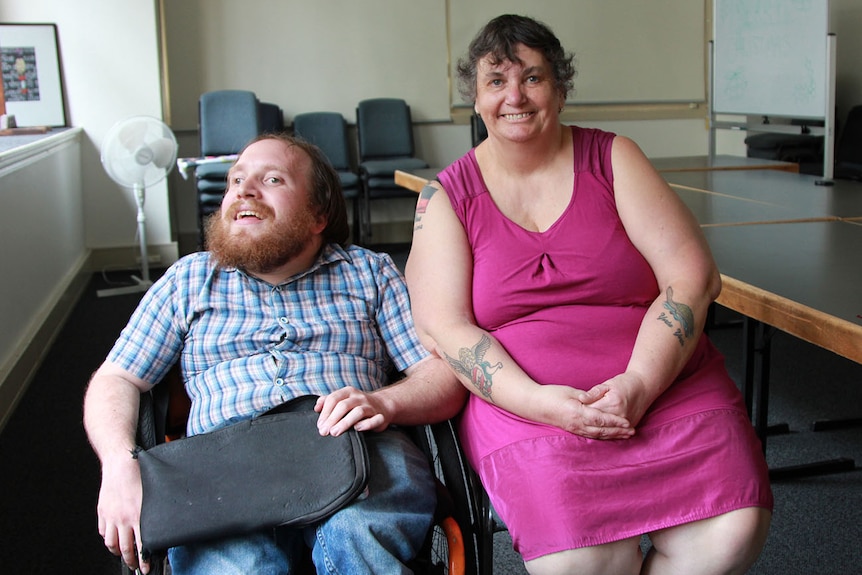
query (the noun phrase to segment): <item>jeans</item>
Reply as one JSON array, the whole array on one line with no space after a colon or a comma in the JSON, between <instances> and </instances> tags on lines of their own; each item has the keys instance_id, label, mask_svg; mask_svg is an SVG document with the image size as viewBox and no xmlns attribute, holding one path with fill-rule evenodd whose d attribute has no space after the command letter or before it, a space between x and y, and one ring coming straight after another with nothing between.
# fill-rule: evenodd
<instances>
[{"instance_id":1,"label":"jeans","mask_svg":"<svg viewBox=\"0 0 862 575\"><path fill-rule=\"evenodd\" d=\"M367 491L356 500L319 524L304 528L283 528L219 541L173 548L168 551L173 575L280 575L296 573L304 545L311 548L311 556L318 574L368 575L412 573L405 565L419 550L432 523L436 499L434 484L427 460L403 432L391 429L380 433L367 433L365 437L369 455L370 469Z\"/></svg>"}]
</instances>

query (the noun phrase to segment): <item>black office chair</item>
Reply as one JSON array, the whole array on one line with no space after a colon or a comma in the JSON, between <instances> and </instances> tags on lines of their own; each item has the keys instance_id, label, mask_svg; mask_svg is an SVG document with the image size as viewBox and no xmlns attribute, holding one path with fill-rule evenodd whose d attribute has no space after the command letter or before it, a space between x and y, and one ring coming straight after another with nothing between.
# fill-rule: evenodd
<instances>
[{"instance_id":1,"label":"black office chair","mask_svg":"<svg viewBox=\"0 0 862 575\"><path fill-rule=\"evenodd\" d=\"M471 136L472 146L475 147L488 137L488 133L487 128L481 116L474 112L471 116Z\"/></svg>"},{"instance_id":2,"label":"black office chair","mask_svg":"<svg viewBox=\"0 0 862 575\"><path fill-rule=\"evenodd\" d=\"M260 133L277 134L283 132L286 128L282 109L276 104L264 102L258 102L260 125Z\"/></svg>"},{"instance_id":3,"label":"black office chair","mask_svg":"<svg viewBox=\"0 0 862 575\"><path fill-rule=\"evenodd\" d=\"M362 218L360 222L360 243L366 243L371 237L371 201L402 197L415 197L414 193L396 184L394 180L394 172L398 170L409 171L429 167L425 161L415 156L412 123L410 109L404 100L393 98L377 98L360 101L357 110L357 129L359 153L359 169L362 186Z\"/></svg>"},{"instance_id":4,"label":"black office chair","mask_svg":"<svg viewBox=\"0 0 862 575\"><path fill-rule=\"evenodd\" d=\"M353 215L353 238L357 240L361 237L361 223L359 199L361 186L359 177L351 166L346 122L340 113L330 112L299 113L294 119L293 126L294 134L318 146L324 153L337 173L340 179L345 199L351 204Z\"/></svg>"},{"instance_id":5,"label":"black office chair","mask_svg":"<svg viewBox=\"0 0 862 575\"><path fill-rule=\"evenodd\" d=\"M260 108L258 100L253 92L241 90L220 90L203 93L199 98L199 109L200 152L203 157L237 154L245 144L259 134L261 129ZM230 163L199 164L195 169L195 177L198 199L199 228L201 232L200 244L203 249L203 222L205 217L219 209L226 186L227 174L230 168Z\"/></svg>"},{"instance_id":6,"label":"black office chair","mask_svg":"<svg viewBox=\"0 0 862 575\"><path fill-rule=\"evenodd\" d=\"M438 501L434 522L419 553L410 566L418 575L480 575L491 571L483 571L483 562L490 551L483 548L487 543L484 537L481 506L483 493L464 457L452 421L406 429L431 463L437 481ZM179 366L175 365L161 383L148 392L141 395L136 443L145 449L183 436L191 402L185 392ZM151 557L151 575L164 575L170 572L164 552ZM310 557L306 557L303 573L315 573ZM124 575L131 575L130 571L120 559L120 572Z\"/></svg>"},{"instance_id":7,"label":"black office chair","mask_svg":"<svg viewBox=\"0 0 862 575\"><path fill-rule=\"evenodd\" d=\"M834 177L840 179L862 180L862 105L850 109L835 152Z\"/></svg>"}]
</instances>

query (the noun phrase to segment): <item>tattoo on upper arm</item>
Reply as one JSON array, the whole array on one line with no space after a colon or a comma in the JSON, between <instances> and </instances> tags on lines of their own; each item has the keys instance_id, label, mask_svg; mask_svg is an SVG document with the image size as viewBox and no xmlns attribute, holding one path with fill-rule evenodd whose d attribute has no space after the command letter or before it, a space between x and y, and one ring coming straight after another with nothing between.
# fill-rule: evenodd
<instances>
[{"instance_id":1,"label":"tattoo on upper arm","mask_svg":"<svg viewBox=\"0 0 862 575\"><path fill-rule=\"evenodd\" d=\"M682 303L673 300L673 289L669 286L666 291L666 300L663 307L670 313L671 317L679 323L680 327L676 328L674 334L677 338L681 346L685 345L686 340L692 337L694 333L694 314L690 307ZM672 328L674 328L674 324L664 311L656 318Z\"/></svg>"},{"instance_id":2,"label":"tattoo on upper arm","mask_svg":"<svg viewBox=\"0 0 862 575\"><path fill-rule=\"evenodd\" d=\"M459 353L459 359L455 359L444 352L446 359L455 371L466 376L485 398L492 400L492 381L494 373L503 367L501 362L492 364L484 359L485 354L491 346L491 339L484 333L478 343L472 348L460 348Z\"/></svg>"},{"instance_id":3,"label":"tattoo on upper arm","mask_svg":"<svg viewBox=\"0 0 862 575\"><path fill-rule=\"evenodd\" d=\"M414 231L418 230L422 228L421 220L427 209L428 202L437 190L434 186L427 185L421 190L415 211L414 226Z\"/></svg>"}]
</instances>

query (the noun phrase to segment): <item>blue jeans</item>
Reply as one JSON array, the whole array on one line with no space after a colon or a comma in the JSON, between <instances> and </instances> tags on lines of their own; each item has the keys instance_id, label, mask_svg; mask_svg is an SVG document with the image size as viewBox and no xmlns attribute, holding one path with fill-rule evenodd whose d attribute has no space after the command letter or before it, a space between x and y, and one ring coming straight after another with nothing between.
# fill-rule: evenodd
<instances>
[{"instance_id":1,"label":"blue jeans","mask_svg":"<svg viewBox=\"0 0 862 575\"><path fill-rule=\"evenodd\" d=\"M300 529L280 529L208 543L173 548L168 551L173 575L281 575L295 573L305 546L310 547L312 559L318 574L368 575L412 573L404 564L416 556L432 522L436 499L434 484L427 460L413 443L400 431L388 430L383 433L366 433L370 465L368 488L357 500L317 525Z\"/></svg>"}]
</instances>

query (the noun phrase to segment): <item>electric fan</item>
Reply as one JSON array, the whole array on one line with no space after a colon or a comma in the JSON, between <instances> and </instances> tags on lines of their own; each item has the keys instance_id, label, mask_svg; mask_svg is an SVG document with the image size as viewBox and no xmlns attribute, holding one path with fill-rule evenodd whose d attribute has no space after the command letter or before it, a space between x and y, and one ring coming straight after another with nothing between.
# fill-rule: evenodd
<instances>
[{"instance_id":1,"label":"electric fan","mask_svg":"<svg viewBox=\"0 0 862 575\"><path fill-rule=\"evenodd\" d=\"M101 161L108 175L119 185L133 190L137 205L137 214L138 236L140 247L141 277L131 276L135 283L131 286L101 290L97 292L99 296L127 294L146 291L152 284L150 280L146 236L146 219L144 209L146 188L155 184L167 177L176 160L178 146L174 135L168 126L156 118L145 116L134 116L116 123L108 132L102 146Z\"/></svg>"}]
</instances>

